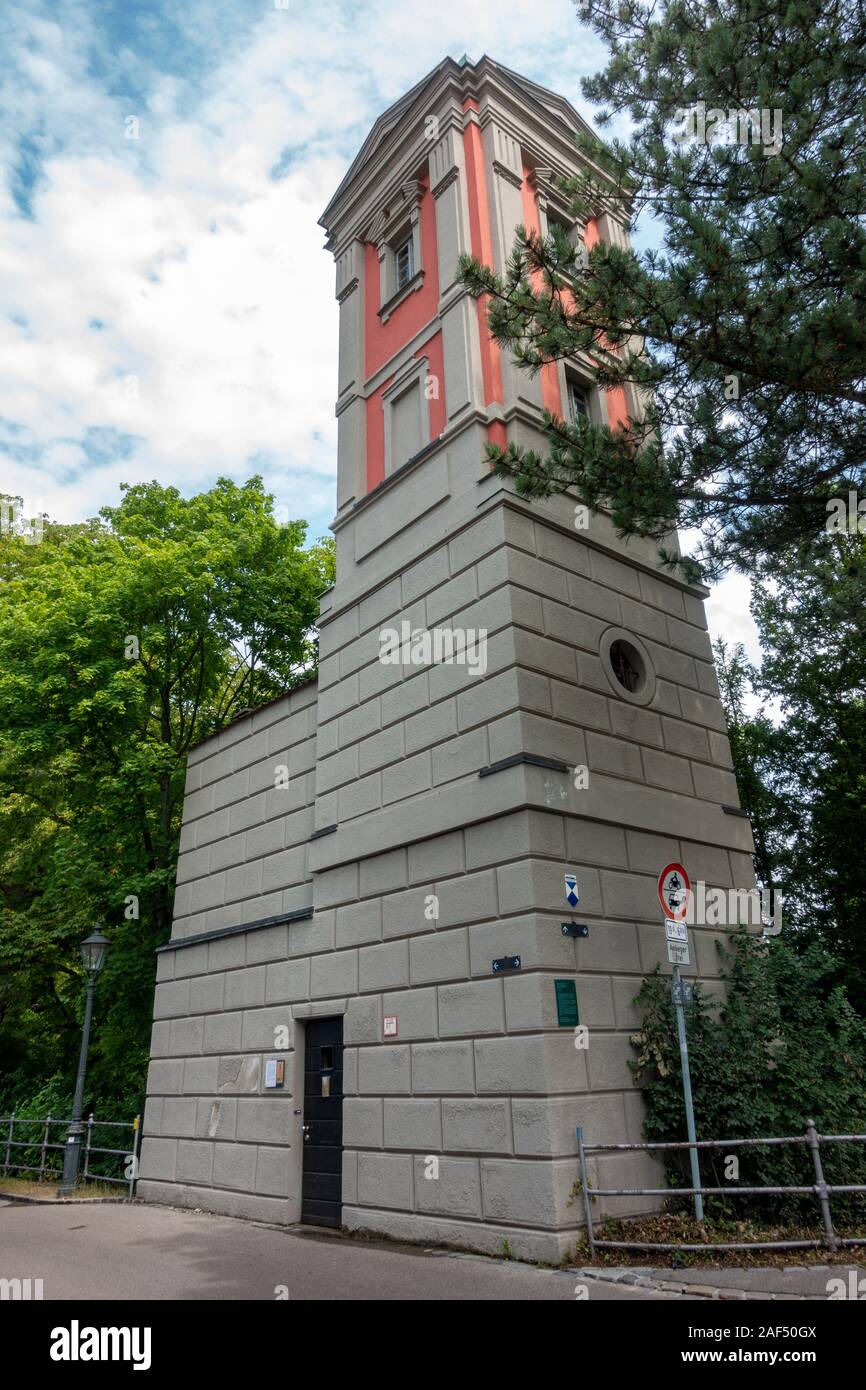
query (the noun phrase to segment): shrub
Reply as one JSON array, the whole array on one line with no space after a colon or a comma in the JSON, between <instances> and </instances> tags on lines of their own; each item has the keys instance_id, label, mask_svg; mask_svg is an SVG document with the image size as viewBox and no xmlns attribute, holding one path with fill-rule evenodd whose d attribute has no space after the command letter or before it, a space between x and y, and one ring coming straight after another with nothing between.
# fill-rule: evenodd
<instances>
[{"instance_id":1,"label":"shrub","mask_svg":"<svg viewBox=\"0 0 866 1390\"><path fill-rule=\"evenodd\" d=\"M725 993L721 1002L696 984L694 1004L685 1011L697 1139L750 1138L804 1134L810 1118L821 1133L866 1133L866 1024L853 1010L838 979L838 962L819 945L783 935L765 940L740 930L730 936L730 948L721 948ZM642 1030L631 1039L638 1057L630 1064L643 1089L647 1110L645 1131L647 1140L686 1140L680 1059L669 980L657 970L645 980L636 1000L643 1010ZM700 1151L702 1182L708 1186L806 1185L815 1182L811 1156L803 1146L731 1149L739 1160L739 1178L725 1177L726 1151ZM813 1222L819 1217L816 1198L758 1196L708 1199L706 1213L726 1217ZM828 1183L866 1183L866 1145L822 1144L821 1157ZM864 1220L864 1194L840 1194L831 1199L834 1218L841 1222ZM671 1154L667 1169L672 1186L690 1185L687 1151Z\"/></svg>"}]
</instances>

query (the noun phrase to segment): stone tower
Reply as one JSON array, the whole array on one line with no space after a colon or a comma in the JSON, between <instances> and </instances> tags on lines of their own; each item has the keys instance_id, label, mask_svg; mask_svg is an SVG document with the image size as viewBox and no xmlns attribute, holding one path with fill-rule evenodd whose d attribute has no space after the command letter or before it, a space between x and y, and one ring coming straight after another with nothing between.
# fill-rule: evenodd
<instances>
[{"instance_id":1,"label":"stone tower","mask_svg":"<svg viewBox=\"0 0 866 1390\"><path fill-rule=\"evenodd\" d=\"M594 388L589 364L576 360L529 380L488 340L483 309L455 279L462 251L501 268L519 223L545 231L555 219L575 238L627 243L627 231L610 217L576 226L555 182L576 168L574 135L582 120L564 100L485 57L472 66L447 59L378 120L321 219L335 258L340 324L338 383L337 584L322 599L319 678L201 744L190 757L172 942L160 951L140 1195L275 1221L319 1220L392 1235L556 1261L573 1245L579 1221L575 1127L594 1143L641 1140L641 1101L628 1067L640 978L667 954L655 879L672 860L711 886L752 888L751 830L739 807L703 610L705 591L659 569L655 544L619 541L604 514L578 527L574 498L527 505L482 462L486 440L542 444L542 407L617 425L638 403ZM655 1175L649 1161L614 1154L597 1162L596 1186L628 1186ZM341 1122L323 1178L307 1147L324 1099ZM717 980L716 929L695 929L689 974ZM428 660L420 637L456 642L457 660ZM623 1215L651 1205L624 1198L607 1209ZM335 1029L322 1049L309 1043L323 1020ZM567 1006L573 984L586 1047ZM575 940L560 929L570 918L589 930ZM388 634L415 634L394 657ZM577 880L578 907L566 902L566 875Z\"/></svg>"}]
</instances>

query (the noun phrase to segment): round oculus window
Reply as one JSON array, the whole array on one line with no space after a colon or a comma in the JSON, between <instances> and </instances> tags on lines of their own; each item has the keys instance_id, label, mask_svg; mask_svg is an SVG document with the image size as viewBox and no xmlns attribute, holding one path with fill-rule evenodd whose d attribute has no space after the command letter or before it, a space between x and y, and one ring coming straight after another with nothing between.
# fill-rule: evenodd
<instances>
[{"instance_id":1,"label":"round oculus window","mask_svg":"<svg viewBox=\"0 0 866 1390\"><path fill-rule=\"evenodd\" d=\"M648 652L641 640L623 629L611 628L602 636L600 653L607 680L616 695L634 704L647 704L653 699L655 692L655 678Z\"/></svg>"}]
</instances>

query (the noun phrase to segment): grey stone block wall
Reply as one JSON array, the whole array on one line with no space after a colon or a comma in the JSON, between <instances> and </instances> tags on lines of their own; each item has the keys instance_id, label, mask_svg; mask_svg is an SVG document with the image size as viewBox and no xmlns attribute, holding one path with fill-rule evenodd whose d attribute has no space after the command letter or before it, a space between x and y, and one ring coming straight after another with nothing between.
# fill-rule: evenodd
<instances>
[{"instance_id":1,"label":"grey stone block wall","mask_svg":"<svg viewBox=\"0 0 866 1390\"><path fill-rule=\"evenodd\" d=\"M191 943L158 955L151 1058L143 1125L140 1196L255 1218L282 1221L297 1219L301 1186L293 1155L299 1153L300 1122L294 1114L302 1088L288 999L310 997L310 962L303 948L308 921L292 919L295 934L290 943L287 917L311 906L313 888L306 858L314 821L316 690L315 681L248 716L198 746L189 757L172 940ZM286 1062L286 1086L264 1093L264 1066L270 1056ZM244 932L244 924L284 918ZM196 936L225 932L200 943Z\"/></svg>"},{"instance_id":2,"label":"grey stone block wall","mask_svg":"<svg viewBox=\"0 0 866 1390\"><path fill-rule=\"evenodd\" d=\"M188 767L174 909L173 940L236 926L306 906L310 902L307 850L313 826L317 710L315 681L241 719L191 751Z\"/></svg>"},{"instance_id":3,"label":"grey stone block wall","mask_svg":"<svg viewBox=\"0 0 866 1390\"><path fill-rule=\"evenodd\" d=\"M320 695L312 684L202 745L191 758L174 940L312 907L313 915L185 946L160 955L140 1190L144 1196L270 1219L296 1221L300 1213L303 1028L309 1016L344 1016L344 1222L349 1227L498 1251L559 1260L579 1229L575 1126L582 1125L587 1142L639 1142L642 1108L628 1064L640 979L666 954L655 876L673 858L715 887L752 886L748 823L721 810L737 801L700 600L651 571L642 552L630 566L609 552L610 537L567 534L553 506L541 515L482 485L485 506L449 540L394 579L340 606L332 593L322 621ZM458 667L394 668L378 661L380 629L405 619L420 627L444 623L488 629L488 671L482 679ZM652 656L656 692L646 708L619 699L601 664L602 635L612 624L638 636ZM656 1184L659 1172L646 1158L612 1154L592 1163L594 1185ZM695 928L688 974L718 985L717 930ZM554 980L574 978L588 1048L556 1020ZM587 939L562 935L565 872L577 875ZM283 1056L288 1066L285 1090L261 1094L266 1057ZM609 1199L599 1208L620 1215L651 1208L653 1199ZM520 972L495 976L494 957L520 954ZM524 753L566 768L522 762L493 767ZM383 1038L383 1016L397 1015L398 1036ZM275 786L276 766L289 767L289 787ZM588 786L574 785L577 766L588 769Z\"/></svg>"}]
</instances>

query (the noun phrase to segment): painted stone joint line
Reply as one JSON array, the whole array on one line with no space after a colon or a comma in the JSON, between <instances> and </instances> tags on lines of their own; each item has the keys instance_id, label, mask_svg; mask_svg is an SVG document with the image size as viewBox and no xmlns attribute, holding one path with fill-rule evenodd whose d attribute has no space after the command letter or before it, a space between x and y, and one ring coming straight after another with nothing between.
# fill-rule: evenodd
<instances>
[{"instance_id":1,"label":"painted stone joint line","mask_svg":"<svg viewBox=\"0 0 866 1390\"><path fill-rule=\"evenodd\" d=\"M224 928L198 934L176 941L170 942L154 949L157 954L240 934L268 927L311 918L313 914L313 906L279 914L234 927Z\"/></svg>"},{"instance_id":2,"label":"painted stone joint line","mask_svg":"<svg viewBox=\"0 0 866 1390\"><path fill-rule=\"evenodd\" d=\"M335 823L316 830L311 834L310 839L311 841L336 832L339 826Z\"/></svg>"},{"instance_id":3,"label":"painted stone joint line","mask_svg":"<svg viewBox=\"0 0 866 1390\"><path fill-rule=\"evenodd\" d=\"M492 775L500 771L522 764L552 769L565 773L569 771L568 765L558 760L528 753L518 753L479 770L479 777L484 777Z\"/></svg>"}]
</instances>

